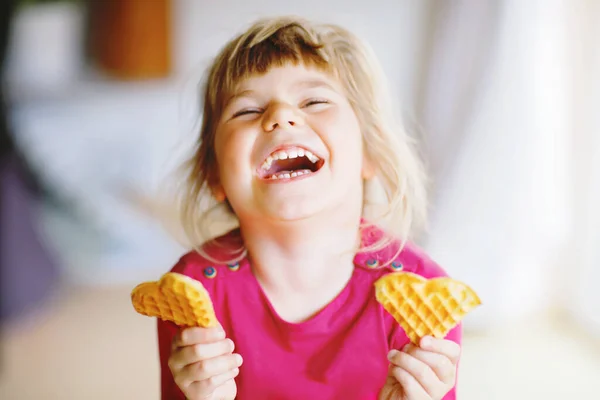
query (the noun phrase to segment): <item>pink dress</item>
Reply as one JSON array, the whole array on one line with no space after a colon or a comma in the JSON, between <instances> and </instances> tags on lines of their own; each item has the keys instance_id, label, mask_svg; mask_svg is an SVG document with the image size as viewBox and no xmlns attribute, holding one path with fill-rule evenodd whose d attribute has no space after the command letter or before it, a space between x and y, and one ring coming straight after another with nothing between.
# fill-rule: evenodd
<instances>
[{"instance_id":1,"label":"pink dress","mask_svg":"<svg viewBox=\"0 0 600 400\"><path fill-rule=\"evenodd\" d=\"M403 330L375 299L374 283L378 278L395 270L409 271L427 278L446 276L443 270L414 245L408 244L388 267L380 267L396 254L392 246L377 252L359 253L355 256L355 269L349 282L337 297L314 317L302 323L289 323L281 319L268 300L254 276L247 260L234 265L215 265L193 251L182 257L172 270L201 281L212 297L217 316L229 338L233 340L244 361L236 380L238 391L237 399L248 400L307 400L368 400L376 399L385 382L388 367L387 354L391 349L401 349L409 340ZM170 354L171 342L178 329L174 324L158 320L158 333L161 369L161 387L162 399L186 399L174 382L167 363ZM447 338L461 344L461 325L448 334ZM238 241L240 232L235 230L222 237L222 241ZM367 243L382 232L372 228L362 238ZM456 387L445 396L444 400L456 399Z\"/></svg>"}]
</instances>

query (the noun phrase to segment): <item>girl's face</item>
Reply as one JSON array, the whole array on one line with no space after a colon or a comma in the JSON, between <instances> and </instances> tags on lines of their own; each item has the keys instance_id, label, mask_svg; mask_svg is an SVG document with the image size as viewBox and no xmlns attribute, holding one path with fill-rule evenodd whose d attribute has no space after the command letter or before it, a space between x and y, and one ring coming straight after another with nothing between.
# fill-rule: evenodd
<instances>
[{"instance_id":1,"label":"girl's face","mask_svg":"<svg viewBox=\"0 0 600 400\"><path fill-rule=\"evenodd\" d=\"M266 73L240 82L233 96L227 100L216 130L215 149L218 163L219 184L212 189L218 199L227 198L239 219L248 221L266 218L287 221L322 215L349 207L362 207L362 179L367 177L363 152L361 132L357 118L339 83L324 72L300 65L290 65L272 68Z\"/></svg>"}]
</instances>

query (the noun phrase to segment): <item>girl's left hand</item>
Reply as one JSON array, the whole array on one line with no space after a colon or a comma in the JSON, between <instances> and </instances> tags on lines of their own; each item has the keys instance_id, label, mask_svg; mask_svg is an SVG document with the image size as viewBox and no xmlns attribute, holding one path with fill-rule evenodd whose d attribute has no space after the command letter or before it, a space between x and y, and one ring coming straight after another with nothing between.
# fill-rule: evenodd
<instances>
[{"instance_id":1,"label":"girl's left hand","mask_svg":"<svg viewBox=\"0 0 600 400\"><path fill-rule=\"evenodd\" d=\"M435 338L428 336L421 339L420 348L409 343L401 351L391 350L388 356L390 366L386 383L379 396L379 400L441 400L455 385L457 365L461 350L459 345L453 341Z\"/></svg>"}]
</instances>

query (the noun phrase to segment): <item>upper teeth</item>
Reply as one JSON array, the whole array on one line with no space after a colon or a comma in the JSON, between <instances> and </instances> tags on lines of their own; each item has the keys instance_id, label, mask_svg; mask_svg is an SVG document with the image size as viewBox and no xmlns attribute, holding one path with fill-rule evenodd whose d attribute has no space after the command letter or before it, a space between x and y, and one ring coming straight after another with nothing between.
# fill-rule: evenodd
<instances>
[{"instance_id":1,"label":"upper teeth","mask_svg":"<svg viewBox=\"0 0 600 400\"><path fill-rule=\"evenodd\" d=\"M316 163L320 159L309 151L304 149L298 148L290 148L292 149L283 150L272 153L263 163L261 167L262 169L267 170L271 168L272 162L276 160L280 160L291 159L299 157L305 157L309 159L312 163Z\"/></svg>"}]
</instances>

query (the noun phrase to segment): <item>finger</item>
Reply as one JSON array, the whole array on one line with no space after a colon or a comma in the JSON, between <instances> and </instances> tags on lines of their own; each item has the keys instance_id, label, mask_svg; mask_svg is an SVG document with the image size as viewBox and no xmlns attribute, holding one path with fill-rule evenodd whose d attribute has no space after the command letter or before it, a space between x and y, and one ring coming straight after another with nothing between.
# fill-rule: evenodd
<instances>
[{"instance_id":1,"label":"finger","mask_svg":"<svg viewBox=\"0 0 600 400\"><path fill-rule=\"evenodd\" d=\"M217 342L205 344L199 344L182 347L177 348L172 354L173 359L171 367L174 368L181 368L185 366L202 360L206 360L220 356L232 353L234 349L234 342L230 339L225 339Z\"/></svg>"},{"instance_id":2,"label":"finger","mask_svg":"<svg viewBox=\"0 0 600 400\"><path fill-rule=\"evenodd\" d=\"M180 372L180 379L185 383L190 383L196 381L201 381L226 372L241 366L243 362L242 357L238 354L230 354L198 362L184 367Z\"/></svg>"},{"instance_id":3,"label":"finger","mask_svg":"<svg viewBox=\"0 0 600 400\"><path fill-rule=\"evenodd\" d=\"M218 388L230 380L238 376L239 372L239 368L235 368L225 372L202 381L192 382L189 386L188 391L195 394L194 398L195 397L202 398L207 396L211 394Z\"/></svg>"},{"instance_id":4,"label":"finger","mask_svg":"<svg viewBox=\"0 0 600 400\"><path fill-rule=\"evenodd\" d=\"M180 331L175 337L173 343L174 348L203 343L209 343L224 339L226 335L222 327L207 328L194 327L190 328L186 328Z\"/></svg>"},{"instance_id":5,"label":"finger","mask_svg":"<svg viewBox=\"0 0 600 400\"><path fill-rule=\"evenodd\" d=\"M424 350L413 345L409 344L403 348L403 351L411 355L429 366L440 380L448 385L455 385L456 367L447 356L437 353L432 352L428 350Z\"/></svg>"},{"instance_id":6,"label":"finger","mask_svg":"<svg viewBox=\"0 0 600 400\"><path fill-rule=\"evenodd\" d=\"M458 363L461 353L461 349L460 345L453 341L444 339L440 339L430 336L426 336L421 339L420 343L420 347L424 349L444 355L449 358L451 362L455 365Z\"/></svg>"},{"instance_id":7,"label":"finger","mask_svg":"<svg viewBox=\"0 0 600 400\"><path fill-rule=\"evenodd\" d=\"M389 355L388 359L395 367L399 367L407 372L419 383L429 396L433 397L445 390L445 384L441 381L430 367L420 360L405 352L401 352L394 350L392 350Z\"/></svg>"},{"instance_id":8,"label":"finger","mask_svg":"<svg viewBox=\"0 0 600 400\"><path fill-rule=\"evenodd\" d=\"M394 366L390 370L390 374L397 380L402 387L406 398L425 399L431 399L431 396L427 392L412 374L400 367Z\"/></svg>"}]
</instances>

